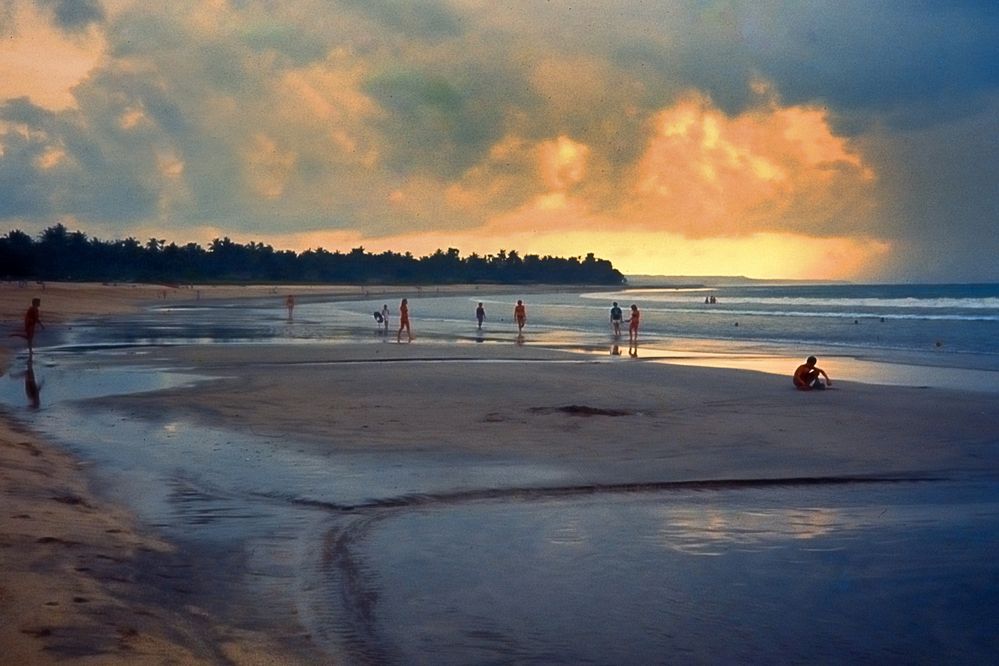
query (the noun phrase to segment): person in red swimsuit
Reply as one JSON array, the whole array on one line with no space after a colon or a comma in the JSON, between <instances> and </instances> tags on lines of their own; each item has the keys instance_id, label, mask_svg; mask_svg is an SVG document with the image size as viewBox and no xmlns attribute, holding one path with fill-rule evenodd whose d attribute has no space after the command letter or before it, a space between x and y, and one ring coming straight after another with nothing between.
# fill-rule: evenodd
<instances>
[{"instance_id":1,"label":"person in red swimsuit","mask_svg":"<svg viewBox=\"0 0 999 666\"><path fill-rule=\"evenodd\" d=\"M522 333L523 328L526 323L526 307L520 299L514 309L514 317L518 326L518 333Z\"/></svg>"},{"instance_id":2,"label":"person in red swimsuit","mask_svg":"<svg viewBox=\"0 0 999 666\"><path fill-rule=\"evenodd\" d=\"M397 342L401 342L401 334L404 328L406 330L408 337L408 341L412 341L412 337L410 325L408 306L408 299L403 298L401 302L399 311L400 325L397 335Z\"/></svg>"},{"instance_id":3,"label":"person in red swimsuit","mask_svg":"<svg viewBox=\"0 0 999 666\"><path fill-rule=\"evenodd\" d=\"M629 342L637 342L640 317L640 312L636 304L630 305L631 313L629 321Z\"/></svg>"},{"instance_id":4,"label":"person in red swimsuit","mask_svg":"<svg viewBox=\"0 0 999 666\"><path fill-rule=\"evenodd\" d=\"M805 390L824 389L828 386L831 386L831 381L825 371L820 368L816 367L817 359L813 356L809 356L803 365L798 366L793 375L792 380L795 387L800 390ZM825 378L825 384L819 377L820 375Z\"/></svg>"}]
</instances>

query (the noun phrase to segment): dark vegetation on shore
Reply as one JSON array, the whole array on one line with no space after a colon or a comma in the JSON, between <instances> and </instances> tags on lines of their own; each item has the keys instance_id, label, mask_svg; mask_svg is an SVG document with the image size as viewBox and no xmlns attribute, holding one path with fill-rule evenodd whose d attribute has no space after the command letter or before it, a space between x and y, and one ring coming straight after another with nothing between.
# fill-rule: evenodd
<instances>
[{"instance_id":1,"label":"dark vegetation on shore","mask_svg":"<svg viewBox=\"0 0 999 666\"><path fill-rule=\"evenodd\" d=\"M193 242L181 246L153 238L144 244L133 238L105 242L59 224L45 229L36 240L16 229L0 238L0 276L16 280L131 281L181 283L247 281L350 284L367 283L491 283L622 284L627 280L609 261L597 258L591 253L584 258L529 255L522 257L515 251L500 250L496 255L462 257L454 247L422 257L392 252L370 253L359 247L345 253L314 249L298 253L259 243L238 244L227 237L213 240L206 249Z\"/></svg>"}]
</instances>

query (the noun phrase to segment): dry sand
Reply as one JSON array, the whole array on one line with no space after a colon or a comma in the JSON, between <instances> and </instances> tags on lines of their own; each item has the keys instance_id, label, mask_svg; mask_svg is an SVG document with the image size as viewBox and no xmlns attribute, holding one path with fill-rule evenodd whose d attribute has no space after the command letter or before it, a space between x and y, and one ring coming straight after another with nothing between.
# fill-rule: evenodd
<instances>
[{"instance_id":1,"label":"dry sand","mask_svg":"<svg viewBox=\"0 0 999 666\"><path fill-rule=\"evenodd\" d=\"M181 347L159 351L160 358L220 379L199 386L112 399L115 408L143 417L167 413L276 439L289 436L316 451L385 451L444 457L460 452L559 462L593 484L870 475L934 477L994 470L999 459L999 412L991 396L913 388L890 388L838 382L834 391L806 393L793 391L787 378L748 372L674 366L626 358L594 360L546 350L508 345L425 345L411 344ZM0 648L12 663L47 663L70 655L100 663L224 662L251 663L294 658L279 636L265 636L226 626L224 619L206 617L201 610L150 597L136 579L141 560L171 555L171 545L140 531L127 509L107 505L88 490L85 475L75 460L4 418L0 422L0 563L5 574L0 589ZM42 296L44 321L123 310L158 298L159 287L48 286ZM0 290L0 309L6 322L20 317L34 290L7 286ZM248 288L227 288L212 295L271 296Z\"/></svg>"}]
</instances>

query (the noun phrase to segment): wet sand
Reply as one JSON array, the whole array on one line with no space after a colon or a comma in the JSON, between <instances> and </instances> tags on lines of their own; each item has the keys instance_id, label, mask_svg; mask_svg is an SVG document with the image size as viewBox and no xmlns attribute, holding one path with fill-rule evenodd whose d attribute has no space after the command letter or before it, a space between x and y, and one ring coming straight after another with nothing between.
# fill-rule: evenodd
<instances>
[{"instance_id":1,"label":"wet sand","mask_svg":"<svg viewBox=\"0 0 999 666\"><path fill-rule=\"evenodd\" d=\"M159 348L143 355L118 358L116 364L191 370L213 379L195 386L93 400L87 408L113 415L119 424L149 423L162 432L181 426L230 432L264 442L264 449L319 459L362 456L372 460L372 473L348 491L317 484L314 491L275 499L345 516L390 502L441 504L466 499L655 489L741 488L757 484L788 485L993 477L999 461L999 413L992 395L836 382L834 391L807 393L794 392L786 378L759 373L668 365L627 358L600 359L519 345L424 345L414 344L268 345L196 345ZM141 489L115 493L116 505L87 486L98 474L0 413L0 495L0 555L5 573L0 599L0 646L27 663L53 662L66 657L121 663L318 661L328 656L306 597L275 594L272 623L226 615L224 603L209 609L190 602L218 583L201 572L214 562L239 563L249 554L195 552L140 525L134 510L141 502ZM96 314L108 302L124 309L137 306L144 298L114 300L98 287L89 311L79 293L67 294L80 314ZM231 573L217 593L250 602L266 583L247 584ZM250 458L229 472L265 494L267 465L253 478ZM336 537L324 557L336 558ZM44 318L49 297L42 293ZM281 549L276 560L292 557Z\"/></svg>"}]
</instances>

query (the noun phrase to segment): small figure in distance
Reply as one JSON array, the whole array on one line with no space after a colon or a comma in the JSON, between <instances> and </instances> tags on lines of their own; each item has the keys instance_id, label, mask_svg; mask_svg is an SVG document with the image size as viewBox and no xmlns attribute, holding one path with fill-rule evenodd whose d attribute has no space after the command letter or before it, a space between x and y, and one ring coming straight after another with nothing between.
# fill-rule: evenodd
<instances>
[{"instance_id":1,"label":"small figure in distance","mask_svg":"<svg viewBox=\"0 0 999 666\"><path fill-rule=\"evenodd\" d=\"M806 359L805 363L799 366L795 371L792 379L796 388L800 390L821 390L831 385L831 380L828 376L825 371L815 365L817 361L816 357L811 356ZM825 384L819 377L820 375L825 378Z\"/></svg>"},{"instance_id":2,"label":"small figure in distance","mask_svg":"<svg viewBox=\"0 0 999 666\"><path fill-rule=\"evenodd\" d=\"M633 343L637 343L640 318L640 312L637 305L633 304L630 306L631 314L629 321L629 341Z\"/></svg>"},{"instance_id":3,"label":"small figure in distance","mask_svg":"<svg viewBox=\"0 0 999 666\"><path fill-rule=\"evenodd\" d=\"M479 302L475 312L476 317L478 325L478 329L481 330L486 315L483 303Z\"/></svg>"},{"instance_id":4,"label":"small figure in distance","mask_svg":"<svg viewBox=\"0 0 999 666\"><path fill-rule=\"evenodd\" d=\"M518 328L518 333L521 333L526 323L526 306L524 305L522 300L518 300L514 310L514 315Z\"/></svg>"},{"instance_id":5,"label":"small figure in distance","mask_svg":"<svg viewBox=\"0 0 999 666\"><path fill-rule=\"evenodd\" d=\"M399 315L400 319L400 324L397 336L397 342L401 342L401 334L404 328L406 330L408 337L408 342L413 340L410 327L408 304L408 299L403 298L400 305L400 311Z\"/></svg>"},{"instance_id":6,"label":"small figure in distance","mask_svg":"<svg viewBox=\"0 0 999 666\"><path fill-rule=\"evenodd\" d=\"M14 335L25 338L28 346L29 358L33 353L33 342L36 327L39 326L44 329L45 327L40 318L40 298L33 298L30 306L25 313L24 318L24 329L23 333L15 333Z\"/></svg>"},{"instance_id":7,"label":"small figure in distance","mask_svg":"<svg viewBox=\"0 0 999 666\"><path fill-rule=\"evenodd\" d=\"M610 310L610 320L612 327L614 337L620 337L620 330L623 317L622 311L617 302L613 302L612 307Z\"/></svg>"},{"instance_id":8,"label":"small figure in distance","mask_svg":"<svg viewBox=\"0 0 999 666\"><path fill-rule=\"evenodd\" d=\"M389 318L390 312L387 304L383 304L383 307L381 311L382 321L384 332L387 336L389 329Z\"/></svg>"},{"instance_id":9,"label":"small figure in distance","mask_svg":"<svg viewBox=\"0 0 999 666\"><path fill-rule=\"evenodd\" d=\"M293 316L293 310L295 306L295 299L294 295L288 294L285 300L285 305L287 309L288 316L288 320L292 320Z\"/></svg>"}]
</instances>

